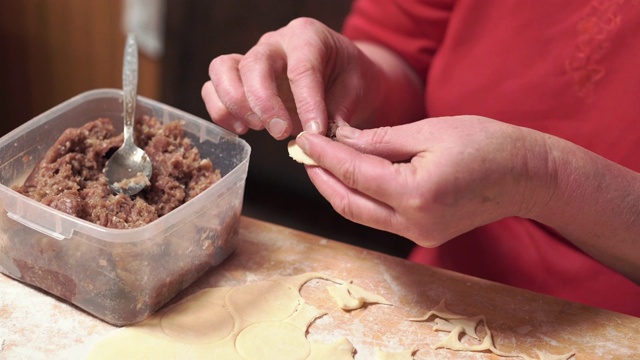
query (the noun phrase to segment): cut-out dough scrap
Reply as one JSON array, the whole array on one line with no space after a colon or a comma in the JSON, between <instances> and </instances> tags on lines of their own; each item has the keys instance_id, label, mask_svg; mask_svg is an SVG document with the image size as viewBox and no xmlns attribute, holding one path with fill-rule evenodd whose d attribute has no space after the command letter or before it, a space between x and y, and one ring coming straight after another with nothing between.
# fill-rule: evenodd
<instances>
[{"instance_id":1,"label":"cut-out dough scrap","mask_svg":"<svg viewBox=\"0 0 640 360\"><path fill-rule=\"evenodd\" d=\"M318 164L303 151L297 144L295 140L290 140L287 147L289 155L292 159L300 163L307 165L317 166Z\"/></svg>"},{"instance_id":2,"label":"cut-out dough scrap","mask_svg":"<svg viewBox=\"0 0 640 360\"><path fill-rule=\"evenodd\" d=\"M339 307L344 310L353 310L361 308L366 304L372 304L391 305L393 304L381 296L375 294L359 286L354 285L352 281L346 281L323 274L319 273L305 273L305 274L294 276L289 278L288 283L294 288L301 288L307 282L314 279L320 279L332 282L336 285L328 285L326 288Z\"/></svg>"},{"instance_id":3,"label":"cut-out dough scrap","mask_svg":"<svg viewBox=\"0 0 640 360\"><path fill-rule=\"evenodd\" d=\"M435 309L431 310L425 315L421 317L408 319L409 321L424 322L433 317L435 324L432 330L449 332L448 336L442 341L435 345L435 349L444 348L457 351L474 351L476 352L489 351L496 355L504 357L516 357L528 360L567 360L575 356L575 352L559 355L537 352L539 358L533 358L521 353L510 353L499 350L494 345L493 338L490 329L488 328L485 316L481 315L472 317L468 317L454 313L448 310L445 305L444 298ZM482 341L473 344L468 342L463 342L467 336ZM481 339L477 332L478 327L483 327L485 331L485 336Z\"/></svg>"},{"instance_id":4,"label":"cut-out dough scrap","mask_svg":"<svg viewBox=\"0 0 640 360\"><path fill-rule=\"evenodd\" d=\"M480 336L477 334L477 330L481 322L486 330L486 320L484 316L481 315L479 316L469 318L451 319L436 318L434 321L436 325L433 328L434 331L444 331L449 332L453 331L456 327L461 326L463 329L465 334L477 340L481 340Z\"/></svg>"},{"instance_id":5,"label":"cut-out dough scrap","mask_svg":"<svg viewBox=\"0 0 640 360\"><path fill-rule=\"evenodd\" d=\"M390 305L392 304L382 297L365 290L362 288L351 283L343 283L329 286L327 286L327 290L336 301L341 309L349 311L361 308L366 304L379 304Z\"/></svg>"}]
</instances>

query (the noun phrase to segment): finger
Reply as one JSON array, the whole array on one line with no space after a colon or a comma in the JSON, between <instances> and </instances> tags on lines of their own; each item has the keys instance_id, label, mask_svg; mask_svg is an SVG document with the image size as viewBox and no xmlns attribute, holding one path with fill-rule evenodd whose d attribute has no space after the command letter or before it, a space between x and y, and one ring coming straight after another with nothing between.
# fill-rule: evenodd
<instances>
[{"instance_id":1,"label":"finger","mask_svg":"<svg viewBox=\"0 0 640 360\"><path fill-rule=\"evenodd\" d=\"M420 122L403 125L362 130L347 126L342 126L337 129L336 135L336 139L340 142L356 149L363 153L379 156L393 162L406 161L414 157L417 153L428 150L429 134L425 132L425 126L421 126Z\"/></svg>"},{"instance_id":2,"label":"finger","mask_svg":"<svg viewBox=\"0 0 640 360\"><path fill-rule=\"evenodd\" d=\"M326 105L328 116L337 126L342 126L355 117L354 110L357 106L358 96L362 91L359 91L361 84L354 71L348 74L342 74L335 83L333 83L327 91L327 96Z\"/></svg>"},{"instance_id":3,"label":"finger","mask_svg":"<svg viewBox=\"0 0 640 360\"><path fill-rule=\"evenodd\" d=\"M332 37L327 33L328 29L316 20L305 18L300 18L291 22L291 27L298 29L299 36L291 37L284 44L284 50L288 55L288 65L287 74L291 90L294 98L297 111L303 130L321 134L325 134L327 130L328 117L325 101L325 75L328 59L327 49L334 45L321 43Z\"/></svg>"},{"instance_id":4,"label":"finger","mask_svg":"<svg viewBox=\"0 0 640 360\"><path fill-rule=\"evenodd\" d=\"M396 227L394 224L398 215L393 208L386 204L376 200L347 186L325 169L313 166L306 169L310 179L321 195L327 199L332 206L339 214L348 219L357 223L367 226L386 231L393 231Z\"/></svg>"},{"instance_id":5,"label":"finger","mask_svg":"<svg viewBox=\"0 0 640 360\"><path fill-rule=\"evenodd\" d=\"M229 123L232 121L227 117L233 117L236 122L242 122L247 126L255 130L262 130L262 123L258 115L253 112L245 95L244 87L238 71L238 65L243 55L235 54L216 57L211 63L209 69L209 75L219 103L224 107L217 111L216 102L212 105L217 115L222 116L225 122ZM240 127L236 123L233 128Z\"/></svg>"},{"instance_id":6,"label":"finger","mask_svg":"<svg viewBox=\"0 0 640 360\"><path fill-rule=\"evenodd\" d=\"M291 67L288 74L290 81L291 92L295 101L295 107L303 131L307 131L322 134L326 134L328 120L325 102L324 81L320 72L318 64L306 63L294 60L292 63L297 65Z\"/></svg>"},{"instance_id":7,"label":"finger","mask_svg":"<svg viewBox=\"0 0 640 360\"><path fill-rule=\"evenodd\" d=\"M327 170L348 187L356 190L379 201L392 205L402 199L397 199L397 189L405 189L410 187L415 170L411 164L395 164L384 158L368 154L364 154L350 147L316 134L302 132L296 140L297 144L321 167Z\"/></svg>"},{"instance_id":8,"label":"finger","mask_svg":"<svg viewBox=\"0 0 640 360\"><path fill-rule=\"evenodd\" d=\"M286 75L286 58L280 47L263 42L253 47L242 59L238 66L240 78L243 84L246 98L252 110L259 116L268 132L276 139L284 139L290 135L292 128L292 120L285 105L279 96L278 85L279 79Z\"/></svg>"},{"instance_id":9,"label":"finger","mask_svg":"<svg viewBox=\"0 0 640 360\"><path fill-rule=\"evenodd\" d=\"M248 129L244 123L233 116L221 102L211 81L207 81L202 87L201 94L208 112L213 122L225 128L238 134L244 134Z\"/></svg>"}]
</instances>

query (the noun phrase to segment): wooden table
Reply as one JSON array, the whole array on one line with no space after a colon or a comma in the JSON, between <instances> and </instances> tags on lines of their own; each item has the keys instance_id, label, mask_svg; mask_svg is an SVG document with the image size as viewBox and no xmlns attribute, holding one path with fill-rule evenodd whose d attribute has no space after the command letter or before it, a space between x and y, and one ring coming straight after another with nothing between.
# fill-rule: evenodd
<instances>
[{"instance_id":1,"label":"wooden table","mask_svg":"<svg viewBox=\"0 0 640 360\"><path fill-rule=\"evenodd\" d=\"M376 347L389 352L417 348L416 358L458 359L463 354L444 349L435 350L430 347L445 337L446 333L432 331L432 324L405 321L410 317L419 317L445 299L450 311L469 316L484 314L494 337L496 347L505 351L521 351L534 357L536 350L558 353L576 351L578 359L625 359L640 358L640 318L633 317L586 306L443 270L417 265L404 260L249 218L242 218L237 251L220 266L210 271L182 293L175 300L207 287L237 286L254 281L309 272L318 272L346 280L384 297L396 306L375 305L351 312L334 312L314 322L309 329L309 339L327 342L346 336L357 350L356 359L372 359ZM115 328L58 299L0 274L0 359L70 359L83 358L93 344ZM322 289L321 280L313 280L303 287L301 294L311 304L320 308L327 307L331 300ZM496 359L500 357L487 353L464 353L465 358Z\"/></svg>"}]
</instances>

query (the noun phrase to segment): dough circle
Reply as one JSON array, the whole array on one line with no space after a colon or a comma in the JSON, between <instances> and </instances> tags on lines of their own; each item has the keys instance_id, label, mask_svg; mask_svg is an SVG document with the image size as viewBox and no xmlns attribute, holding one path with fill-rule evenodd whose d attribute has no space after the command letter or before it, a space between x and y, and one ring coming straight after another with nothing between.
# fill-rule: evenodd
<instances>
[{"instance_id":1,"label":"dough circle","mask_svg":"<svg viewBox=\"0 0 640 360\"><path fill-rule=\"evenodd\" d=\"M234 327L234 318L225 308L219 305L201 301L186 301L176 305L168 312L163 315L160 321L160 325L163 332L171 339L185 343L194 344L201 344L212 343L221 340L231 333Z\"/></svg>"},{"instance_id":2,"label":"dough circle","mask_svg":"<svg viewBox=\"0 0 640 360\"><path fill-rule=\"evenodd\" d=\"M262 281L234 288L227 294L226 303L233 312L239 317L249 323L264 321L281 321L292 315L300 304L300 296L297 291L279 282L273 281Z\"/></svg>"},{"instance_id":3,"label":"dough circle","mask_svg":"<svg viewBox=\"0 0 640 360\"><path fill-rule=\"evenodd\" d=\"M236 348L239 354L247 359L257 360L266 359L264 360L279 359L285 357L292 360L298 359L302 360L307 359L311 351L311 347L305 336L305 331L287 322L262 322L253 324L244 329L238 336L236 340Z\"/></svg>"}]
</instances>

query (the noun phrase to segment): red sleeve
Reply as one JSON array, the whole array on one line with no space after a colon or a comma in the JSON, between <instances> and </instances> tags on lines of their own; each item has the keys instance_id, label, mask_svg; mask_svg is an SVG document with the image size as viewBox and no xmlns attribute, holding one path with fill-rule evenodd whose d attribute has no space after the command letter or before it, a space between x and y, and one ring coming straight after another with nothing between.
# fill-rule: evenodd
<instances>
[{"instance_id":1,"label":"red sleeve","mask_svg":"<svg viewBox=\"0 0 640 360\"><path fill-rule=\"evenodd\" d=\"M354 0L351 12L346 19L343 28L343 34L354 40L364 40L378 43L393 50L415 69L421 78L425 79L430 63L444 36L454 0L433 0L429 1L409 0L384 1L380 0Z\"/></svg>"}]
</instances>

